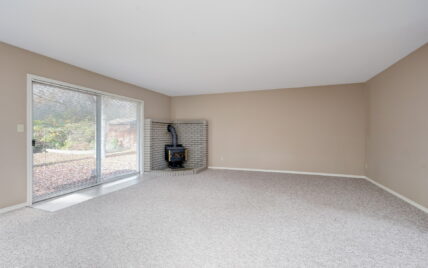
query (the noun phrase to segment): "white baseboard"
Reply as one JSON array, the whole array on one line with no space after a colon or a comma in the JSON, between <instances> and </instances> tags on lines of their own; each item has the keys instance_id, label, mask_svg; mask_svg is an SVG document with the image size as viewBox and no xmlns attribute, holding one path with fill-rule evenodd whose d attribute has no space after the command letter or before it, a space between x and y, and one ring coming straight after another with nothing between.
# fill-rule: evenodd
<instances>
[{"instance_id":1,"label":"white baseboard","mask_svg":"<svg viewBox=\"0 0 428 268\"><path fill-rule=\"evenodd\" d=\"M27 203L22 203L20 204L19 204L3 208L0 209L0 214L15 210L22 208L27 206Z\"/></svg>"},{"instance_id":2,"label":"white baseboard","mask_svg":"<svg viewBox=\"0 0 428 268\"><path fill-rule=\"evenodd\" d=\"M353 178L357 178L364 179L367 177L360 175L340 174L332 173L328 173L308 172L297 171L283 170L278 170L258 169L241 168L221 167L209 166L208 168L211 169L227 170L248 171L261 172L278 173L293 174L312 175L325 176L336 177Z\"/></svg>"},{"instance_id":3,"label":"white baseboard","mask_svg":"<svg viewBox=\"0 0 428 268\"><path fill-rule=\"evenodd\" d=\"M373 184L386 191L392 194L406 202L415 207L425 212L426 213L428 213L428 208L425 207L406 197L383 185L373 180L368 177L365 177L365 179Z\"/></svg>"}]
</instances>

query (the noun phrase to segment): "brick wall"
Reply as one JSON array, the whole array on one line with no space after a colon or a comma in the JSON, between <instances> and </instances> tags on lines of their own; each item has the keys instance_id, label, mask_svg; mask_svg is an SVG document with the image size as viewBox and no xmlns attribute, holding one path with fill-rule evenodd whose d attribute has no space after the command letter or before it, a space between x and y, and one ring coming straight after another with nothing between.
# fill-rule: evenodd
<instances>
[{"instance_id":1,"label":"brick wall","mask_svg":"<svg viewBox=\"0 0 428 268\"><path fill-rule=\"evenodd\" d=\"M165 121L149 119L145 119L145 127L144 158L145 156L144 166L146 172L156 170L161 170L167 168L167 163L164 159L164 148L166 144L171 144L171 136L167 129L167 124L172 124L176 129L178 137L178 143L181 144L188 149L188 159L184 164L184 168L205 168L208 164L208 124L206 120L187 120Z\"/></svg>"}]
</instances>

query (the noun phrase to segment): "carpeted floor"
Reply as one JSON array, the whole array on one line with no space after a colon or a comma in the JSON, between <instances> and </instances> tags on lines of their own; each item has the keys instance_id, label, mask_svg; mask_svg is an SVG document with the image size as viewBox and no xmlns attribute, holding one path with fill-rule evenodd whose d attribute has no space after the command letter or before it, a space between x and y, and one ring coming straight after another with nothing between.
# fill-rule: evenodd
<instances>
[{"instance_id":1,"label":"carpeted floor","mask_svg":"<svg viewBox=\"0 0 428 268\"><path fill-rule=\"evenodd\" d=\"M235 171L209 170L196 175L177 177L159 177L147 178L139 184L80 204L54 213L28 208L0 215L0 267L285 267L428 267L428 215L422 212L362 179L357 179Z\"/></svg>"}]
</instances>

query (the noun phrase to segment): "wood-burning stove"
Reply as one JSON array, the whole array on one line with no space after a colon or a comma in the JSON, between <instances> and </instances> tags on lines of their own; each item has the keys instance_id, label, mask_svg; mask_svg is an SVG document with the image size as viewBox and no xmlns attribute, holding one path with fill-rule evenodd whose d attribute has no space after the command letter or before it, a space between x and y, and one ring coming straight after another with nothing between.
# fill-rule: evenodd
<instances>
[{"instance_id":1,"label":"wood-burning stove","mask_svg":"<svg viewBox=\"0 0 428 268\"><path fill-rule=\"evenodd\" d=\"M175 128L172 125L168 125L167 128L168 132L170 132L172 137L172 144L165 145L165 159L168 163L168 167L172 169L183 168L183 164L187 159L187 149L180 144L177 143L177 139L178 140Z\"/></svg>"}]
</instances>

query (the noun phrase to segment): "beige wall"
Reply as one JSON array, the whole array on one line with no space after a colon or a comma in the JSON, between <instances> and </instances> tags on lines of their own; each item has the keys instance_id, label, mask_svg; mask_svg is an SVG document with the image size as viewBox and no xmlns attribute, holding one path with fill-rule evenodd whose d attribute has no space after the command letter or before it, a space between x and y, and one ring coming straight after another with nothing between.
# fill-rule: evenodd
<instances>
[{"instance_id":1,"label":"beige wall","mask_svg":"<svg viewBox=\"0 0 428 268\"><path fill-rule=\"evenodd\" d=\"M176 97L172 97L171 115L172 119L207 119L209 123L209 166L262 169L287 170L299 171L364 175L366 112L366 92L363 84L344 85L272 90L252 92Z\"/></svg>"},{"instance_id":2,"label":"beige wall","mask_svg":"<svg viewBox=\"0 0 428 268\"><path fill-rule=\"evenodd\" d=\"M428 208L428 44L422 47L403 59L372 79L368 81L367 86L369 94L369 119L367 155L368 167L367 176L376 181Z\"/></svg>"},{"instance_id":3,"label":"beige wall","mask_svg":"<svg viewBox=\"0 0 428 268\"><path fill-rule=\"evenodd\" d=\"M0 208L26 202L26 133L16 133L17 123L26 124L26 75L29 73L82 86L125 96L145 100L145 116L164 119L170 119L170 97L112 79L39 55L1 43L0 44L0 118L1 122L0 141Z\"/></svg>"}]
</instances>

